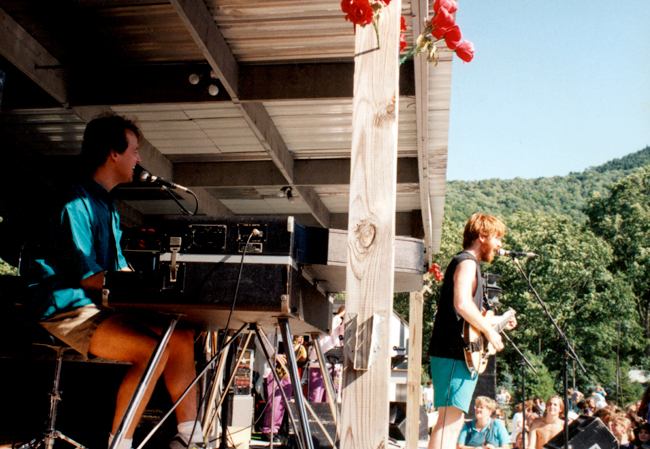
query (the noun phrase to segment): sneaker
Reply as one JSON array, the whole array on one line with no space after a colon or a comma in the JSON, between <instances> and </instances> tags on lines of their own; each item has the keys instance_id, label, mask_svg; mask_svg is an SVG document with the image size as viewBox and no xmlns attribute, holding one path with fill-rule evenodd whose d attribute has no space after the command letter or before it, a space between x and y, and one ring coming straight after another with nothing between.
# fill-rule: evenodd
<instances>
[{"instance_id":1,"label":"sneaker","mask_svg":"<svg viewBox=\"0 0 650 449\"><path fill-rule=\"evenodd\" d=\"M188 444L185 439L181 434L177 434L171 441L169 447L171 449L211 449L210 446L202 442L198 443L192 443Z\"/></svg>"},{"instance_id":2,"label":"sneaker","mask_svg":"<svg viewBox=\"0 0 650 449\"><path fill-rule=\"evenodd\" d=\"M273 441L272 441L274 446L280 446L282 445L282 441L280 437L277 433L274 433L273 436ZM270 442L271 440L271 434L269 433L266 433L262 434L262 440L265 441Z\"/></svg>"}]
</instances>

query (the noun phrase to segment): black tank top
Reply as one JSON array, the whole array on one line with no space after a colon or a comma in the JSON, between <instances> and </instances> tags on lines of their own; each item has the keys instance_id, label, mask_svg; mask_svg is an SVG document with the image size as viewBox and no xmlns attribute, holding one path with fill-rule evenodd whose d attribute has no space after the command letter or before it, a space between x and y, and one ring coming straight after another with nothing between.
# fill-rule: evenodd
<instances>
[{"instance_id":1,"label":"black tank top","mask_svg":"<svg viewBox=\"0 0 650 449\"><path fill-rule=\"evenodd\" d=\"M428 352L428 356L432 356L460 360L464 360L464 349L465 345L462 335L464 321L455 308L453 303L454 291L454 276L457 266L465 260L470 259L476 263L476 273L477 287L473 297L474 302L479 310L483 312L483 287L480 264L472 254L466 251L462 251L453 258L446 270L442 287Z\"/></svg>"}]
</instances>

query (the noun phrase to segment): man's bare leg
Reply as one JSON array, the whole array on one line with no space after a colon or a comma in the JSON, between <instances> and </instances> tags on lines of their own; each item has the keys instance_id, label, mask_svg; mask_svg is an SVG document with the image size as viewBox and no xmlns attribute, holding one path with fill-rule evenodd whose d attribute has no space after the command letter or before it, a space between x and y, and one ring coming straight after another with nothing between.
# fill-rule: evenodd
<instances>
[{"instance_id":1,"label":"man's bare leg","mask_svg":"<svg viewBox=\"0 0 650 449\"><path fill-rule=\"evenodd\" d=\"M464 421L464 412L453 406L447 407L439 407L437 421L431 434L428 445L428 449L456 449L459 437Z\"/></svg>"},{"instance_id":2,"label":"man's bare leg","mask_svg":"<svg viewBox=\"0 0 650 449\"><path fill-rule=\"evenodd\" d=\"M172 402L176 402L180 397L196 376L196 372L194 354L194 331L190 330L176 330L172 335L169 342L169 356L163 374L164 381L171 398ZM197 391L195 385L188 393L175 410L178 424L179 423L195 420L197 415Z\"/></svg>"},{"instance_id":3,"label":"man's bare leg","mask_svg":"<svg viewBox=\"0 0 650 449\"><path fill-rule=\"evenodd\" d=\"M117 360L132 363L131 367L123 379L118 391L116 406L112 428L112 433L115 434L130 402L158 341L156 333L119 315L109 318L100 324L94 333L89 345L89 352L96 356L113 360ZM132 423L125 433L125 438L132 438L139 420L150 398L158 379L163 372L167 363L169 354L169 347L164 353L150 383L136 412Z\"/></svg>"}]
</instances>

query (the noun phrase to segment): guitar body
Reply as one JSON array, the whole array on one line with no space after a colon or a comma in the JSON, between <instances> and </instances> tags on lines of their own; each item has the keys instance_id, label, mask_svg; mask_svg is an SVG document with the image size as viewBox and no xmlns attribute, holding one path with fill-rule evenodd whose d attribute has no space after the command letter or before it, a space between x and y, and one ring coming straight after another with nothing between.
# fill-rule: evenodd
<instances>
[{"instance_id":1,"label":"guitar body","mask_svg":"<svg viewBox=\"0 0 650 449\"><path fill-rule=\"evenodd\" d=\"M472 374L476 373L480 374L484 372L488 363L488 358L490 354L490 350L492 350L492 354L496 352L486 338L482 337L482 333L465 321L463 328L463 338L466 344L465 353L465 360L468 368ZM493 311L483 312L483 316L490 320L494 315Z\"/></svg>"},{"instance_id":2,"label":"guitar body","mask_svg":"<svg viewBox=\"0 0 650 449\"><path fill-rule=\"evenodd\" d=\"M463 327L463 337L466 345L465 350L465 358L466 364L470 372L480 374L484 372L487 367L489 355L496 354L496 351L486 338L475 328L465 321ZM507 325L510 320L515 314L515 310L508 310L505 314L499 317L499 322L493 325L494 330L500 333ZM494 311L483 311L483 316L492 322L493 321Z\"/></svg>"}]
</instances>

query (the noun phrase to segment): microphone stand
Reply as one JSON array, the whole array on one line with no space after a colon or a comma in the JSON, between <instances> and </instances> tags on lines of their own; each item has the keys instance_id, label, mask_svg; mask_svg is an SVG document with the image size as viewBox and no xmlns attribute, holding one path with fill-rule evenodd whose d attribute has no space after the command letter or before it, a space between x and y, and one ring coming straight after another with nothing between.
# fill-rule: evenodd
<instances>
[{"instance_id":1,"label":"microphone stand","mask_svg":"<svg viewBox=\"0 0 650 449\"><path fill-rule=\"evenodd\" d=\"M567 338L561 330L551 315L546 305L541 299L523 270L516 256L512 255L512 260L527 283L530 290L536 298L552 324L555 328L557 333L564 344L564 351L563 355L564 367L564 380L563 378L564 386L565 422L564 431L565 449L569 449L568 440L569 442L568 415L568 379L569 359L573 359L578 365L582 371L586 374L586 370L571 346Z\"/></svg>"},{"instance_id":2,"label":"microphone stand","mask_svg":"<svg viewBox=\"0 0 650 449\"><path fill-rule=\"evenodd\" d=\"M522 436L523 449L526 449L526 435L525 431L526 423L526 403L525 386L526 366L530 367L536 375L537 371L536 369L520 350L516 345L508 336L505 332L502 332L502 335L508 340L520 357L522 361L518 364L522 367L521 375L522 383L522 426L523 438Z\"/></svg>"}]
</instances>

